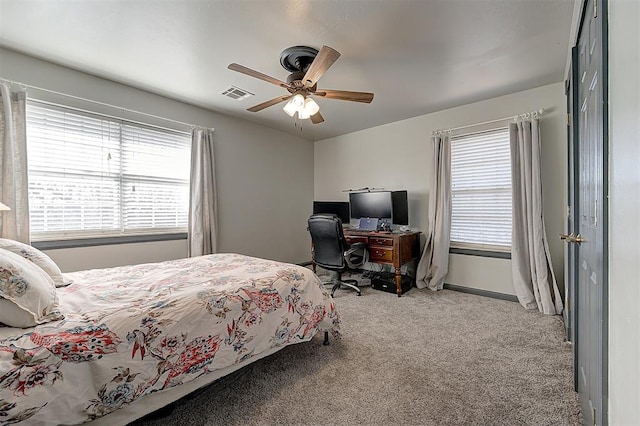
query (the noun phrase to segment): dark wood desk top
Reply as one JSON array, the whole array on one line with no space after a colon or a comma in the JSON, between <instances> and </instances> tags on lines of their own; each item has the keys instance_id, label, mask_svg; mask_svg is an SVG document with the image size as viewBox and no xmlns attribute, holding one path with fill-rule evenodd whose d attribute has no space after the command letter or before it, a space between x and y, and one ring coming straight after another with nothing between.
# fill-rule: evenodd
<instances>
[{"instance_id":1,"label":"dark wood desk top","mask_svg":"<svg viewBox=\"0 0 640 426\"><path fill-rule=\"evenodd\" d=\"M419 234L422 232L418 231L397 232L383 231L363 231L356 229L348 228L344 228L342 232L346 235L359 236L382 237L404 236L411 235Z\"/></svg>"}]
</instances>

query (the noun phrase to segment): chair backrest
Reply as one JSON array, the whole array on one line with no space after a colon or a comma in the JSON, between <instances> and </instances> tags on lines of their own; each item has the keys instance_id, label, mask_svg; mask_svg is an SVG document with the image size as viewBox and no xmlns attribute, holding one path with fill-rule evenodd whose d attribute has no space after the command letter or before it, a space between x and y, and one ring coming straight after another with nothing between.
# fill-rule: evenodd
<instances>
[{"instance_id":1,"label":"chair backrest","mask_svg":"<svg viewBox=\"0 0 640 426\"><path fill-rule=\"evenodd\" d=\"M336 215L330 214L313 214L308 221L308 229L312 238L313 248L313 260L319 266L326 269L337 271L344 271L347 267L344 254L347 247L343 232L341 220Z\"/></svg>"}]
</instances>

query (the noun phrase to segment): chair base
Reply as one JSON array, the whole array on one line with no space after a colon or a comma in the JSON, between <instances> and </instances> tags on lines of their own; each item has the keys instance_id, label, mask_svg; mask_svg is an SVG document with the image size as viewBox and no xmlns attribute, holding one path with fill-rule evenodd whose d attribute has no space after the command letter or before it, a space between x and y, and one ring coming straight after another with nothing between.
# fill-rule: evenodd
<instances>
[{"instance_id":1,"label":"chair base","mask_svg":"<svg viewBox=\"0 0 640 426\"><path fill-rule=\"evenodd\" d=\"M343 280L339 279L338 281L333 287L331 292L331 296L334 297L334 292L338 289L343 285L344 285L357 291L357 295L361 297L361 290L358 286L358 281L356 280Z\"/></svg>"}]
</instances>

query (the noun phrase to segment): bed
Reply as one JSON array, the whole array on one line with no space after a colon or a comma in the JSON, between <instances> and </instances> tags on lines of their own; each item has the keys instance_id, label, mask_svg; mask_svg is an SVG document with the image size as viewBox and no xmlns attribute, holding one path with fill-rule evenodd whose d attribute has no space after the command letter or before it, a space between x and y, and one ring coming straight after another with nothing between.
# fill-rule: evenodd
<instances>
[{"instance_id":1,"label":"bed","mask_svg":"<svg viewBox=\"0 0 640 426\"><path fill-rule=\"evenodd\" d=\"M315 274L304 267L235 254L217 254L165 262L77 272L63 275L70 285L56 289L59 313L65 318L26 328L0 326L0 424L24 424L35 425L76 424L91 421L101 424L123 424L157 409L243 366L289 345L311 340L319 330L340 336L340 318L335 306Z\"/></svg>"}]
</instances>

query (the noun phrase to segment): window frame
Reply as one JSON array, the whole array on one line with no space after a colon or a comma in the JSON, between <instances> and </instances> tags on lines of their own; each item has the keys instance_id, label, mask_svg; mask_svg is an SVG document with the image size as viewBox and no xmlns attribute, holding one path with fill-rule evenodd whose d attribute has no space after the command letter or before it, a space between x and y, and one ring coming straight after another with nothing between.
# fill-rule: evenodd
<instances>
[{"instance_id":1,"label":"window frame","mask_svg":"<svg viewBox=\"0 0 640 426\"><path fill-rule=\"evenodd\" d=\"M120 168L119 175L119 196L120 204L119 219L120 225L119 229L66 230L47 233L31 232L33 245L47 249L81 247L156 241L167 241L187 238L188 216L188 203L186 207L186 226L172 227L144 228L126 228L123 218L125 214L123 193L124 189L123 183L129 176ZM115 123L119 126L119 161L123 164L123 130L125 126L129 126L163 133L183 136L188 147L190 158L191 142L191 135L188 131L115 116L111 114L84 109L39 99L27 98L27 116L26 120L27 136L27 147L29 147L29 115L28 111L30 106L60 111ZM158 182L178 181L189 186L190 182L190 176L185 179L159 178L157 176L145 175L141 181L157 179ZM31 176L31 170L28 166L28 175ZM186 168L191 168L189 163Z\"/></svg>"},{"instance_id":2,"label":"window frame","mask_svg":"<svg viewBox=\"0 0 640 426\"><path fill-rule=\"evenodd\" d=\"M458 254L500 258L510 258L512 243L512 230L510 230L510 241L509 245L503 245L487 243L477 243L465 241L454 241L450 234L449 241L450 247L449 252L452 254ZM509 126L503 126L461 132L450 136L451 149L455 140L476 135L501 132L509 138ZM451 226L453 223L453 198L454 194L453 183L453 176L451 177L450 186L451 192ZM511 153L509 148L509 169L511 166ZM509 174L509 184L512 189L512 181L511 174ZM451 162L451 173L453 174L453 161ZM512 213L513 205L508 212ZM453 158L453 154L451 154L451 161Z\"/></svg>"},{"instance_id":3,"label":"window frame","mask_svg":"<svg viewBox=\"0 0 640 426\"><path fill-rule=\"evenodd\" d=\"M32 241L31 245L36 248L42 250L78 248L112 245L153 242L181 240L188 240L188 232L179 233L144 234L102 237L97 237L78 239L52 240L44 240Z\"/></svg>"}]
</instances>

